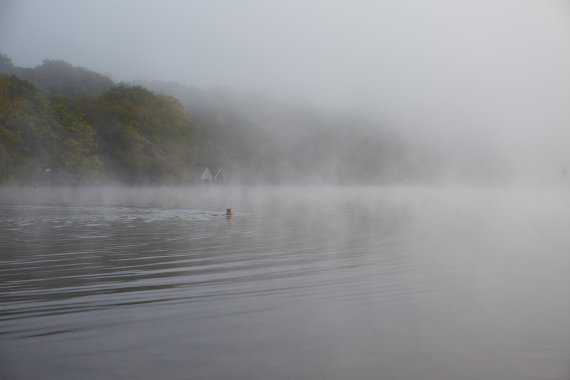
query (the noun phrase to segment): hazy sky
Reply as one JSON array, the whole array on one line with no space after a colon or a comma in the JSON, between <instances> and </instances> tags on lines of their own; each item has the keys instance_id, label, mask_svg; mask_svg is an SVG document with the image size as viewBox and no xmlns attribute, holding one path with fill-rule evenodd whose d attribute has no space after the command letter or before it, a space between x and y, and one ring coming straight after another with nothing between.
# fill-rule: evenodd
<instances>
[{"instance_id":1,"label":"hazy sky","mask_svg":"<svg viewBox=\"0 0 570 380\"><path fill-rule=\"evenodd\" d=\"M544 153L560 161L570 158L570 0L377 0L373 1L293 0L116 1L104 0L4 0L0 2L0 49L19 66L36 66L44 58L60 59L110 75L117 80L146 79L174 80L200 87L218 86L272 93L330 107L362 111L394 124L453 140L459 138L476 139L491 133L507 152L512 147L520 155L536 156Z\"/></svg>"}]
</instances>

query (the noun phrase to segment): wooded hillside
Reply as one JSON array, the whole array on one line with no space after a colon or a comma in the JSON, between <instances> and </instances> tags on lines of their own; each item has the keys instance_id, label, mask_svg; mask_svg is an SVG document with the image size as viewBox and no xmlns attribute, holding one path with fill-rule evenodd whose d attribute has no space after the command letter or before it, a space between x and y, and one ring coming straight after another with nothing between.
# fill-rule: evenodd
<instances>
[{"instance_id":1,"label":"wooded hillside","mask_svg":"<svg viewBox=\"0 0 570 380\"><path fill-rule=\"evenodd\" d=\"M0 55L0 184L71 184L117 182L128 184L181 184L196 181L195 173L205 166L223 168L227 178L236 183L371 183L403 181L418 177L420 158L417 153L405 147L394 134L358 119L323 112L311 108L265 100L246 99L228 92L207 92L175 83L143 82L136 84L115 83L108 77L62 61L45 61L35 68L21 68L14 65L8 56Z\"/></svg>"}]
</instances>

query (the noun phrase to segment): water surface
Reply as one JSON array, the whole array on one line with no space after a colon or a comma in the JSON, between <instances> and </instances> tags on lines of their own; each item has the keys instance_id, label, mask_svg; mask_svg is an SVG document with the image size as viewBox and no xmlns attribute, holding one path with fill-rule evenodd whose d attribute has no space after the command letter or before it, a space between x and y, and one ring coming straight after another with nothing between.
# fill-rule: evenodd
<instances>
[{"instance_id":1,"label":"water surface","mask_svg":"<svg viewBox=\"0 0 570 380\"><path fill-rule=\"evenodd\" d=\"M243 188L206 186L189 188L97 189L5 189L0 191L0 378L15 379L414 379L570 379L570 191L562 189L513 190L507 189L327 188ZM235 209L232 217L225 216L226 206Z\"/></svg>"}]
</instances>

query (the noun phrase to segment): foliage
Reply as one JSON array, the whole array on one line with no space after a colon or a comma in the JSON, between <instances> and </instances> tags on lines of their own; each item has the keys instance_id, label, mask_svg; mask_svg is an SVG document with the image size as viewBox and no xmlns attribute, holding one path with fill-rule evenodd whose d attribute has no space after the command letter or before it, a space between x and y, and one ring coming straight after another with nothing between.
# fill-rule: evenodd
<instances>
[{"instance_id":1,"label":"foliage","mask_svg":"<svg viewBox=\"0 0 570 380\"><path fill-rule=\"evenodd\" d=\"M66 183L73 183L85 180L98 180L102 178L102 165L97 156L97 147L95 143L92 127L78 115L70 114L63 105L52 106L48 100L39 94L30 83L13 76L0 75L0 182L29 182L34 183L54 181Z\"/></svg>"},{"instance_id":2,"label":"foliage","mask_svg":"<svg viewBox=\"0 0 570 380\"><path fill-rule=\"evenodd\" d=\"M187 180L194 161L193 126L180 103L173 98L154 94L140 86L118 85L93 101L84 102L79 108L95 128L102 151L102 155L109 173L115 178L131 183L155 183L172 182L179 183Z\"/></svg>"},{"instance_id":3,"label":"foliage","mask_svg":"<svg viewBox=\"0 0 570 380\"><path fill-rule=\"evenodd\" d=\"M11 58L4 54L0 53L0 73L11 74L15 74L17 70L12 61Z\"/></svg>"},{"instance_id":4,"label":"foliage","mask_svg":"<svg viewBox=\"0 0 570 380\"><path fill-rule=\"evenodd\" d=\"M0 75L0 178L7 180L15 180L19 178L28 178L35 175L35 169L39 170L48 161L50 147L52 142L50 133L53 128L53 122L49 106L45 100L39 95L32 85L13 76Z\"/></svg>"},{"instance_id":5,"label":"foliage","mask_svg":"<svg viewBox=\"0 0 570 380\"><path fill-rule=\"evenodd\" d=\"M79 114L69 112L66 106L61 104L53 105L54 113L57 121L54 133L56 147L52 159L52 163L59 173L68 178L68 182L80 183L91 182L100 182L104 178L103 164L98 154L98 147L92 126Z\"/></svg>"},{"instance_id":6,"label":"foliage","mask_svg":"<svg viewBox=\"0 0 570 380\"><path fill-rule=\"evenodd\" d=\"M41 183L74 184L110 181L131 184L187 183L198 178L191 175L199 167L222 168L227 178L235 182L258 183L370 183L402 181L418 177L426 161L422 154L401 143L396 137L365 121L317 111L313 109L262 99L242 99L224 91L206 92L178 84L145 82L145 87L125 84L116 85L107 77L62 61L47 60L37 67L28 69L14 66L9 57L0 54L0 71L10 75L0 75L0 183Z\"/></svg>"},{"instance_id":7,"label":"foliage","mask_svg":"<svg viewBox=\"0 0 570 380\"><path fill-rule=\"evenodd\" d=\"M77 67L63 61L55 60L44 60L42 64L32 68L23 68L15 67L10 58L0 53L0 73L16 75L21 78L30 82L45 95L51 97L65 98L84 97L93 97L98 96L109 90L114 84L110 78L82 67Z\"/></svg>"},{"instance_id":8,"label":"foliage","mask_svg":"<svg viewBox=\"0 0 570 380\"><path fill-rule=\"evenodd\" d=\"M14 67L9 58L0 54L0 70L15 72L17 76L0 75L0 183L20 183L37 184L44 183L73 184L98 182L112 180L132 184L179 183L188 181L195 159L195 139L193 125L180 103L172 97L157 95L139 86L114 85L110 79L84 69L75 67L60 61L45 61L42 65L32 69Z\"/></svg>"}]
</instances>

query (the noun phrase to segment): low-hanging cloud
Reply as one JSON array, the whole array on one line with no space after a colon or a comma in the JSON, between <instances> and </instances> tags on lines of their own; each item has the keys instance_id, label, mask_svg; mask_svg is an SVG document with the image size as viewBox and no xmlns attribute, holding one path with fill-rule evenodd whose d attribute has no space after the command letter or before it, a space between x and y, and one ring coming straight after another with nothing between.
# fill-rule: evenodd
<instances>
[{"instance_id":1,"label":"low-hanging cloud","mask_svg":"<svg viewBox=\"0 0 570 380\"><path fill-rule=\"evenodd\" d=\"M253 0L231 1L80 1L64 0L42 1L25 0L4 2L1 9L0 50L22 66L34 66L46 58L62 59L112 76L117 80L172 80L201 87L229 87L242 91L273 94L323 107L364 114L419 140L447 148L451 151L484 150L532 171L554 171L570 162L570 155L567 143L570 139L570 24L568 3L562 0L540 1L495 0L377 1L269 1Z\"/></svg>"}]
</instances>

